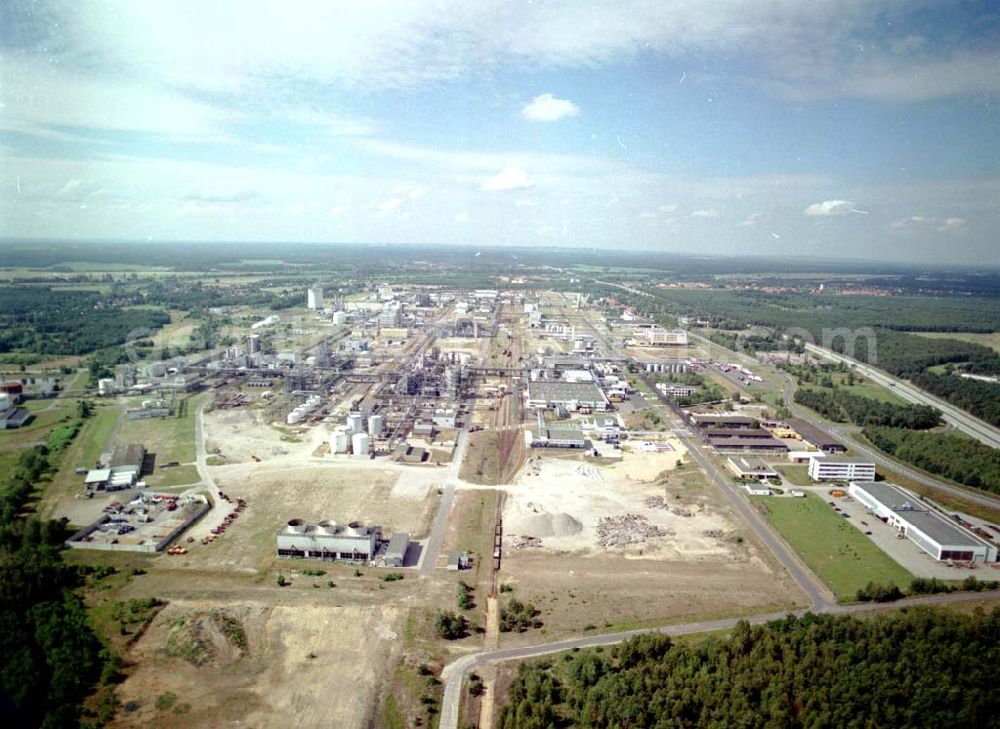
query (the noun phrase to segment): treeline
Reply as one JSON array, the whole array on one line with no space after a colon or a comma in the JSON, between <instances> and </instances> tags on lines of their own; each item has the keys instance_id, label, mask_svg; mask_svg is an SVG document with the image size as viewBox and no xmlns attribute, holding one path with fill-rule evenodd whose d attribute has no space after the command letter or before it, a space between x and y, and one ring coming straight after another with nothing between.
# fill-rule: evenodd
<instances>
[{"instance_id":1,"label":"treeline","mask_svg":"<svg viewBox=\"0 0 1000 729\"><path fill-rule=\"evenodd\" d=\"M970 487L1000 493L1000 451L963 435L878 427L867 427L861 432L873 445L903 461L909 463L930 473L941 476Z\"/></svg>"},{"instance_id":2,"label":"treeline","mask_svg":"<svg viewBox=\"0 0 1000 729\"><path fill-rule=\"evenodd\" d=\"M498 729L544 729L562 726L601 727L933 727L996 727L1000 697L994 681L996 660L1000 659L1000 610L970 615L919 608L861 620L850 616L804 615L753 627L741 621L728 639L708 639L696 645L674 645L669 637L655 633L634 638L607 652L596 649L565 654L560 661L545 660L521 664L498 720Z\"/></svg>"},{"instance_id":3,"label":"treeline","mask_svg":"<svg viewBox=\"0 0 1000 729\"><path fill-rule=\"evenodd\" d=\"M50 355L80 355L124 343L131 332L138 330L155 331L170 322L167 311L153 308L123 308L110 302L97 292L87 291L54 291L46 288L26 287L0 287L0 353L19 351Z\"/></svg>"},{"instance_id":4,"label":"treeline","mask_svg":"<svg viewBox=\"0 0 1000 729\"><path fill-rule=\"evenodd\" d=\"M908 404L904 405L886 402L854 394L846 390L838 389L827 391L812 389L797 389L794 395L794 402L810 408L827 418L836 422L849 422L863 426L883 426L921 430L933 428L940 423L939 411L930 406Z\"/></svg>"},{"instance_id":5,"label":"treeline","mask_svg":"<svg viewBox=\"0 0 1000 729\"><path fill-rule=\"evenodd\" d=\"M995 426L1000 426L1000 384L967 378L952 374L940 374L932 372L924 372L912 378L914 384L981 419Z\"/></svg>"},{"instance_id":6,"label":"treeline","mask_svg":"<svg viewBox=\"0 0 1000 729\"><path fill-rule=\"evenodd\" d=\"M74 727L81 725L81 708L85 698L100 680L112 681L116 668L88 623L84 605L75 591L82 583L82 571L63 562L60 553L67 534L65 522L42 520L29 512L29 504L37 485L51 470L46 447L38 446L21 454L13 472L0 483L0 657L0 686L16 707L0 706L5 726Z\"/></svg>"},{"instance_id":7,"label":"treeline","mask_svg":"<svg viewBox=\"0 0 1000 729\"><path fill-rule=\"evenodd\" d=\"M928 338L877 327L874 352L869 352L868 342L863 336L854 340L854 358L871 364L899 377L910 378L935 365L954 363L967 363L970 371L986 374L996 372L1000 364L997 353L990 348L980 344L947 338ZM843 346L843 342L838 340L830 347L836 351L850 355L850 351Z\"/></svg>"}]
</instances>

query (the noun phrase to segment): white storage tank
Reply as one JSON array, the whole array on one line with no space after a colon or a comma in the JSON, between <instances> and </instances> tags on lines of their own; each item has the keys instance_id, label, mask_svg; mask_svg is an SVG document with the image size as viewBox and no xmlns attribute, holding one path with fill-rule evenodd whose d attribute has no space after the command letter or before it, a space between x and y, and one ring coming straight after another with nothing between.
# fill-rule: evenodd
<instances>
[{"instance_id":1,"label":"white storage tank","mask_svg":"<svg viewBox=\"0 0 1000 729\"><path fill-rule=\"evenodd\" d=\"M347 424L353 433L362 433L364 430L364 418L361 413L353 412L348 415Z\"/></svg>"},{"instance_id":2,"label":"white storage tank","mask_svg":"<svg viewBox=\"0 0 1000 729\"><path fill-rule=\"evenodd\" d=\"M345 311L336 311L333 315L333 323L336 325L342 325L346 324L347 316Z\"/></svg>"},{"instance_id":3,"label":"white storage tank","mask_svg":"<svg viewBox=\"0 0 1000 729\"><path fill-rule=\"evenodd\" d=\"M112 378L102 378L98 380L99 394L102 395L108 395L113 391L115 384L115 380Z\"/></svg>"},{"instance_id":4,"label":"white storage tank","mask_svg":"<svg viewBox=\"0 0 1000 729\"><path fill-rule=\"evenodd\" d=\"M366 433L360 432L362 433L355 433L352 437L352 451L355 457L360 458L367 458L369 454L369 437Z\"/></svg>"},{"instance_id":5,"label":"white storage tank","mask_svg":"<svg viewBox=\"0 0 1000 729\"><path fill-rule=\"evenodd\" d=\"M383 417L380 415L370 415L368 422L368 433L370 437L375 438L381 435L383 428Z\"/></svg>"},{"instance_id":6,"label":"white storage tank","mask_svg":"<svg viewBox=\"0 0 1000 729\"><path fill-rule=\"evenodd\" d=\"M335 454L342 454L347 453L350 443L350 432L346 426L342 426L335 429L331 435L330 440L330 444L331 452Z\"/></svg>"}]
</instances>

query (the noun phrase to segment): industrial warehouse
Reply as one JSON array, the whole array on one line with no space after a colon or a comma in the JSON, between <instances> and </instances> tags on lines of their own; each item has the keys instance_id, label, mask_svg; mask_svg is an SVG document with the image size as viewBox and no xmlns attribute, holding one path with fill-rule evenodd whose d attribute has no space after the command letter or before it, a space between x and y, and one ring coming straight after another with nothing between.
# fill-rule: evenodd
<instances>
[{"instance_id":1,"label":"industrial warehouse","mask_svg":"<svg viewBox=\"0 0 1000 729\"><path fill-rule=\"evenodd\" d=\"M900 535L908 538L936 560L962 562L997 562L997 547L962 527L941 513L933 509L895 484L883 482L850 482L849 494L865 506L875 515L897 530Z\"/></svg>"}]
</instances>

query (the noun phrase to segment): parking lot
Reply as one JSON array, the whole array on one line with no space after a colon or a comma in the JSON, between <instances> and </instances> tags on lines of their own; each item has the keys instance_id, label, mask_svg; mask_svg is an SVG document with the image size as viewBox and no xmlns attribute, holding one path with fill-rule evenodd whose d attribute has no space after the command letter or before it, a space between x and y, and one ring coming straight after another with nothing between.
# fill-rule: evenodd
<instances>
[{"instance_id":1,"label":"parking lot","mask_svg":"<svg viewBox=\"0 0 1000 729\"><path fill-rule=\"evenodd\" d=\"M981 579L995 579L998 571L981 566L976 570L949 566L945 563L936 561L909 539L897 538L895 530L870 513L864 505L849 497L835 498L829 495L830 487L826 486L806 487L821 496L825 502L833 502L842 513L847 515L847 521L863 532L872 532L868 536L876 545L916 577L937 578L951 580L963 579L970 574L975 574Z\"/></svg>"}]
</instances>

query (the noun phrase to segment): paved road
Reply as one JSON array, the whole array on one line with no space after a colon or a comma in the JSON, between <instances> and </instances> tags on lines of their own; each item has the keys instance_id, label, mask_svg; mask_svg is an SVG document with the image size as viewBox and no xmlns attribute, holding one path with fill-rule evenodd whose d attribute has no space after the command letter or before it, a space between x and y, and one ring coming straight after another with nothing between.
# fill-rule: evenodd
<instances>
[{"instance_id":1,"label":"paved road","mask_svg":"<svg viewBox=\"0 0 1000 729\"><path fill-rule=\"evenodd\" d=\"M759 540L766 546L793 578L810 600L812 609L817 610L834 605L836 599L823 584L794 554L737 489L730 476L721 470L704 451L704 446L686 430L686 426L673 411L668 411L675 427L671 430L687 449L703 472L726 497L735 510L743 517ZM640 373L640 378L654 391L661 401L669 406L669 400L653 388L651 382L646 375Z\"/></svg>"},{"instance_id":2,"label":"paved road","mask_svg":"<svg viewBox=\"0 0 1000 729\"><path fill-rule=\"evenodd\" d=\"M212 529L221 525L228 514L234 509L222 499L217 485L208 468L203 427L203 412L207 403L203 401L197 408L195 416L195 433L196 457L195 464L201 482L184 491L184 495L207 491L212 496L213 508L194 524L186 536L197 538L210 534Z\"/></svg>"},{"instance_id":3,"label":"paved road","mask_svg":"<svg viewBox=\"0 0 1000 729\"><path fill-rule=\"evenodd\" d=\"M742 619L751 624L759 624L785 617L789 613L767 613L744 617L694 622L685 624L617 633L597 635L554 642L533 646L486 651L461 657L446 666L441 674L445 686L439 725L440 729L458 729L458 712L464 678L473 669L484 664L527 659L578 648L613 645L638 635L655 632L671 635L686 635L732 628ZM866 603L845 606L829 605L811 612L838 614L857 614L881 609L920 605L940 605L986 599L1000 598L1000 592L982 593L956 593L905 599L892 604ZM799 610L792 614L802 615L806 610Z\"/></svg>"},{"instance_id":4,"label":"paved road","mask_svg":"<svg viewBox=\"0 0 1000 729\"><path fill-rule=\"evenodd\" d=\"M793 415L825 431L832 431L838 438L853 450L871 459L881 468L898 473L925 486L980 505L992 508L1000 508L1000 498L985 491L977 492L950 484L890 458L877 449L870 446L860 440L855 427L847 426L832 426L821 421L795 404L793 398L797 385L793 376L787 373L780 373L785 377L784 398L786 406Z\"/></svg>"},{"instance_id":5,"label":"paved road","mask_svg":"<svg viewBox=\"0 0 1000 729\"><path fill-rule=\"evenodd\" d=\"M905 380L892 376L877 368L819 346L806 343L806 350L832 360L852 365L855 370L879 384L890 388L903 399L912 403L929 405L940 410L945 421L987 445L996 448L1000 448L1000 429L999 429L932 395Z\"/></svg>"},{"instance_id":6,"label":"paved road","mask_svg":"<svg viewBox=\"0 0 1000 729\"><path fill-rule=\"evenodd\" d=\"M420 560L419 573L421 577L430 576L434 572L442 546L448 518L450 514L456 488L459 482L458 475L468 442L468 431L463 429L458 434L452 456L452 460L447 471L441 500L433 521L429 535Z\"/></svg>"}]
</instances>

